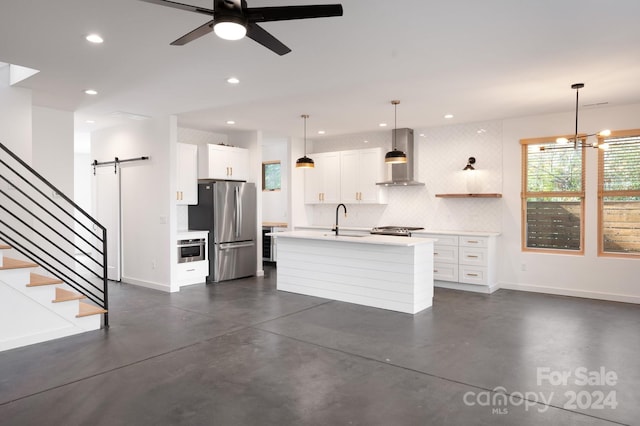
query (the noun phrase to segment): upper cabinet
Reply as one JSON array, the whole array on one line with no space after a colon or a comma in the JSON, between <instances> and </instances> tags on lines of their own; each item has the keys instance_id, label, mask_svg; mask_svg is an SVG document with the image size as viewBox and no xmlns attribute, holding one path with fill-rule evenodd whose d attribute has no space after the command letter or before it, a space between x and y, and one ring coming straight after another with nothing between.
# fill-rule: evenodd
<instances>
[{"instance_id":1,"label":"upper cabinet","mask_svg":"<svg viewBox=\"0 0 640 426\"><path fill-rule=\"evenodd\" d=\"M375 204L386 204L386 189L375 184L384 180L385 168L383 154L381 148L309 154L315 164L315 168L305 170L305 203L310 204L328 203L333 204L337 203L362 204L366 203Z\"/></svg>"},{"instance_id":2,"label":"upper cabinet","mask_svg":"<svg viewBox=\"0 0 640 426\"><path fill-rule=\"evenodd\" d=\"M340 152L328 152L326 153L320 153L311 155L316 167L312 169L305 169L305 203L310 204L329 203L331 204L340 202Z\"/></svg>"},{"instance_id":3,"label":"upper cabinet","mask_svg":"<svg viewBox=\"0 0 640 426\"><path fill-rule=\"evenodd\" d=\"M385 180L385 166L383 154L381 148L372 148L370 149L344 151L340 153L341 187L341 201L344 203L359 203L382 204L386 203L386 189L375 183Z\"/></svg>"},{"instance_id":4,"label":"upper cabinet","mask_svg":"<svg viewBox=\"0 0 640 426\"><path fill-rule=\"evenodd\" d=\"M177 143L177 176L176 203L180 205L194 205L198 203L197 193L198 191L197 183L198 175L198 145Z\"/></svg>"},{"instance_id":5,"label":"upper cabinet","mask_svg":"<svg viewBox=\"0 0 640 426\"><path fill-rule=\"evenodd\" d=\"M249 167L249 150L242 148L221 145L207 144L199 147L200 151L199 158L199 179L211 179L230 180L245 181L248 179Z\"/></svg>"}]
</instances>

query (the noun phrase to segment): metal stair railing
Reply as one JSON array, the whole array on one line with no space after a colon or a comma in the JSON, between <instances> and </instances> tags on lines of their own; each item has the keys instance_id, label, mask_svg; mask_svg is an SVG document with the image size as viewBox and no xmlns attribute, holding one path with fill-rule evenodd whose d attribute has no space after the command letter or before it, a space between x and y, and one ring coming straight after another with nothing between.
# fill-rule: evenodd
<instances>
[{"instance_id":1,"label":"metal stair railing","mask_svg":"<svg viewBox=\"0 0 640 426\"><path fill-rule=\"evenodd\" d=\"M107 312L103 314L103 327L109 327L108 304L107 233L105 227L78 205L0 142L0 239L27 258L86 297Z\"/></svg>"}]
</instances>

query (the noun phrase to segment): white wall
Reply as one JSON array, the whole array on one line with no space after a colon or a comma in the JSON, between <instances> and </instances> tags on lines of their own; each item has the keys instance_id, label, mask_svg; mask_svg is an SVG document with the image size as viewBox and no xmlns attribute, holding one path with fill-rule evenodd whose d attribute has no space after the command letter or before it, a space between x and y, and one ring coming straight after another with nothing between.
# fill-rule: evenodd
<instances>
[{"instance_id":1,"label":"white wall","mask_svg":"<svg viewBox=\"0 0 640 426\"><path fill-rule=\"evenodd\" d=\"M32 94L30 89L9 86L9 65L0 66L0 142L17 155L28 164L31 164L32 152Z\"/></svg>"},{"instance_id":2,"label":"white wall","mask_svg":"<svg viewBox=\"0 0 640 426\"><path fill-rule=\"evenodd\" d=\"M521 204L520 200L521 182L521 156L520 139L571 133L575 117L574 112L504 120L504 194L502 216L502 248L499 276L501 287L640 303L640 290L637 273L640 268L640 260L597 257L597 153L595 149L588 149L586 163L585 255L581 256L556 254L539 254L521 251ZM586 109L580 112L580 132L591 133L607 128L612 130L635 129L640 128L640 105L623 106L595 109Z\"/></svg>"},{"instance_id":3,"label":"white wall","mask_svg":"<svg viewBox=\"0 0 640 426\"><path fill-rule=\"evenodd\" d=\"M72 112L34 106L32 110L33 129L32 138L32 167L70 198L73 198L74 180L74 118Z\"/></svg>"},{"instance_id":4,"label":"white wall","mask_svg":"<svg viewBox=\"0 0 640 426\"><path fill-rule=\"evenodd\" d=\"M177 291L179 287L171 285L171 267L176 259L175 248L176 231L175 218L176 212L172 197L176 189L175 174L176 168L175 159L177 132L177 119L173 116L162 116L128 125L92 132L92 158L100 161L111 161L115 157L122 159L149 156L151 160L122 164L122 183L123 251L122 280L126 282L167 291Z\"/></svg>"}]
</instances>

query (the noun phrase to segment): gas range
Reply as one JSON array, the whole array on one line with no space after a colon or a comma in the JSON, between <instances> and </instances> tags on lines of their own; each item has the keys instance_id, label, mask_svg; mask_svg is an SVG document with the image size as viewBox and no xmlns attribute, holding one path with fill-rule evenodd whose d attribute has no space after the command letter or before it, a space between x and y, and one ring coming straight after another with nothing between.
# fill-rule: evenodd
<instances>
[{"instance_id":1,"label":"gas range","mask_svg":"<svg viewBox=\"0 0 640 426\"><path fill-rule=\"evenodd\" d=\"M403 236L411 237L411 231L423 230L425 228L419 227L392 226L383 226L379 227L374 227L370 232L371 234L380 235Z\"/></svg>"}]
</instances>

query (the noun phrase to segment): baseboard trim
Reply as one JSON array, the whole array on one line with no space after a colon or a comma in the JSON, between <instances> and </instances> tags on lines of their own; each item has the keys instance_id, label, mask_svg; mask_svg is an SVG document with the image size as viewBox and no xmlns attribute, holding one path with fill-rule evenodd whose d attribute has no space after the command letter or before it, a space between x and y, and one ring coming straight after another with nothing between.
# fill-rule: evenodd
<instances>
[{"instance_id":1,"label":"baseboard trim","mask_svg":"<svg viewBox=\"0 0 640 426\"><path fill-rule=\"evenodd\" d=\"M466 291L486 294L490 294L501 288L497 285L490 286L480 285L468 284L456 282L449 282L438 280L434 280L434 285L435 287Z\"/></svg>"},{"instance_id":2,"label":"baseboard trim","mask_svg":"<svg viewBox=\"0 0 640 426\"><path fill-rule=\"evenodd\" d=\"M152 289L167 292L179 292L179 287L174 288L171 286L166 285L149 281L141 280L135 278L122 276L121 282L138 286Z\"/></svg>"},{"instance_id":3,"label":"baseboard trim","mask_svg":"<svg viewBox=\"0 0 640 426\"><path fill-rule=\"evenodd\" d=\"M557 295L575 297L593 299L610 301L627 303L640 304L640 297L636 296L599 292L580 290L562 288L527 284L511 283L504 283L500 283L500 288L521 291L550 294Z\"/></svg>"}]
</instances>

